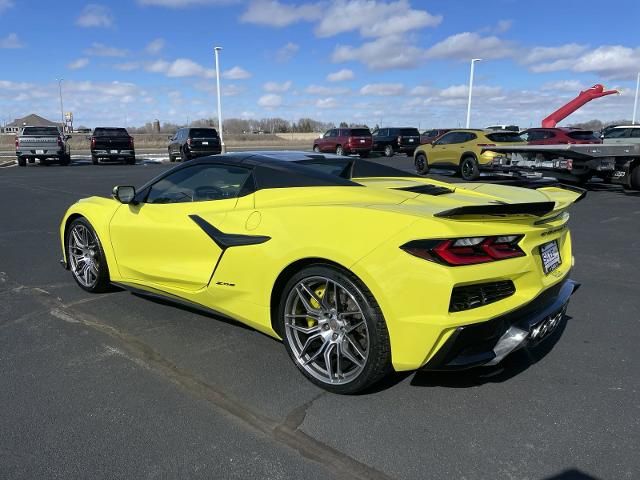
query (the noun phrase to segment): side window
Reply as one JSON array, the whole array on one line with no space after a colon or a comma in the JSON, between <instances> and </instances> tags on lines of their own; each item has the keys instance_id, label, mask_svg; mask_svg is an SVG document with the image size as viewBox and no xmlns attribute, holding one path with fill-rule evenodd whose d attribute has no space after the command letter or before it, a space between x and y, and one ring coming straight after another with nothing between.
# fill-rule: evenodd
<instances>
[{"instance_id":1,"label":"side window","mask_svg":"<svg viewBox=\"0 0 640 480\"><path fill-rule=\"evenodd\" d=\"M247 169L230 165L199 165L181 169L157 182L151 186L146 199L146 203L154 203L158 204L206 201L239 197L243 187L252 172Z\"/></svg>"},{"instance_id":2,"label":"side window","mask_svg":"<svg viewBox=\"0 0 640 480\"><path fill-rule=\"evenodd\" d=\"M469 132L465 132L463 135L465 136L461 139L461 143L471 141L476 139L477 137L477 135L473 133Z\"/></svg>"},{"instance_id":3,"label":"side window","mask_svg":"<svg viewBox=\"0 0 640 480\"><path fill-rule=\"evenodd\" d=\"M640 128L632 128L634 129L630 129L630 133L629 137L632 138L640 138Z\"/></svg>"},{"instance_id":4,"label":"side window","mask_svg":"<svg viewBox=\"0 0 640 480\"><path fill-rule=\"evenodd\" d=\"M328 136L333 138L338 136L338 130L334 129L331 129Z\"/></svg>"},{"instance_id":5,"label":"side window","mask_svg":"<svg viewBox=\"0 0 640 480\"><path fill-rule=\"evenodd\" d=\"M543 132L542 133L542 137L540 138L547 139L553 138L556 136L555 132L549 131L545 131Z\"/></svg>"},{"instance_id":6,"label":"side window","mask_svg":"<svg viewBox=\"0 0 640 480\"><path fill-rule=\"evenodd\" d=\"M455 132L451 132L444 135L438 140L437 139L436 145L446 145L450 144L455 143L455 139L457 135L457 133Z\"/></svg>"},{"instance_id":7,"label":"side window","mask_svg":"<svg viewBox=\"0 0 640 480\"><path fill-rule=\"evenodd\" d=\"M539 140L542 138L543 138L540 131L531 131L527 133L527 140L530 141L534 141Z\"/></svg>"}]
</instances>

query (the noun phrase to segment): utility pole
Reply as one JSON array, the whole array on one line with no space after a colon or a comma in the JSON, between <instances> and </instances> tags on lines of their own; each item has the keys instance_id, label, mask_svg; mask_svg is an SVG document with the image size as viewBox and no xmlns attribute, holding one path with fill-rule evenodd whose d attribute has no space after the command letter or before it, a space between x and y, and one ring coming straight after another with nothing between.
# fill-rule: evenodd
<instances>
[{"instance_id":1,"label":"utility pole","mask_svg":"<svg viewBox=\"0 0 640 480\"><path fill-rule=\"evenodd\" d=\"M59 98L60 106L61 118L63 133L66 131L66 124L64 114L63 101L62 94L62 90L61 86L62 82L65 79L59 78L61 79L57 79L59 86Z\"/></svg>"},{"instance_id":2,"label":"utility pole","mask_svg":"<svg viewBox=\"0 0 640 480\"><path fill-rule=\"evenodd\" d=\"M466 122L466 129L470 128L471 109L472 95L473 84L474 76L474 67L475 63L483 59L475 58L471 59L470 70L469 90Z\"/></svg>"},{"instance_id":3,"label":"utility pole","mask_svg":"<svg viewBox=\"0 0 640 480\"><path fill-rule=\"evenodd\" d=\"M217 92L218 110L218 126L221 145L221 153L224 154L226 153L226 146L223 139L223 128L222 119L221 98L220 79L219 56L219 51L223 49L217 45L214 49L215 60L216 70Z\"/></svg>"},{"instance_id":4,"label":"utility pole","mask_svg":"<svg viewBox=\"0 0 640 480\"><path fill-rule=\"evenodd\" d=\"M638 103L638 99L640 87L640 71L637 76L637 82L636 87L634 104L632 122L635 126L636 120L636 116Z\"/></svg>"}]
</instances>

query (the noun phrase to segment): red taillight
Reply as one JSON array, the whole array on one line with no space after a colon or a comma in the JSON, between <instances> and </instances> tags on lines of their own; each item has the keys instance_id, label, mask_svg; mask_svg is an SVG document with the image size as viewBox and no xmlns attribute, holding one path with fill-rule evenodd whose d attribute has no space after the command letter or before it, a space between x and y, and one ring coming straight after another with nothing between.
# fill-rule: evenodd
<instances>
[{"instance_id":1,"label":"red taillight","mask_svg":"<svg viewBox=\"0 0 640 480\"><path fill-rule=\"evenodd\" d=\"M524 256L524 251L517 245L524 236L520 235L504 235L506 236L473 237L439 240L420 240L412 241L400 247L412 255L427 260L452 266L470 265L495 261Z\"/></svg>"},{"instance_id":2,"label":"red taillight","mask_svg":"<svg viewBox=\"0 0 640 480\"><path fill-rule=\"evenodd\" d=\"M134 138L132 137L129 138L130 142L130 149L133 150L134 150Z\"/></svg>"},{"instance_id":3,"label":"red taillight","mask_svg":"<svg viewBox=\"0 0 640 480\"><path fill-rule=\"evenodd\" d=\"M397 140L398 145L401 145L402 137L403 136L399 136L398 135Z\"/></svg>"},{"instance_id":4,"label":"red taillight","mask_svg":"<svg viewBox=\"0 0 640 480\"><path fill-rule=\"evenodd\" d=\"M91 148L94 149L95 149L96 145L96 139L95 137L91 137Z\"/></svg>"},{"instance_id":5,"label":"red taillight","mask_svg":"<svg viewBox=\"0 0 640 480\"><path fill-rule=\"evenodd\" d=\"M18 136L16 136L15 139L15 147L19 147L20 145L20 140Z\"/></svg>"},{"instance_id":6,"label":"red taillight","mask_svg":"<svg viewBox=\"0 0 640 480\"><path fill-rule=\"evenodd\" d=\"M191 146L192 142L192 139L190 138L188 138L186 143L187 143L188 146Z\"/></svg>"},{"instance_id":7,"label":"red taillight","mask_svg":"<svg viewBox=\"0 0 640 480\"><path fill-rule=\"evenodd\" d=\"M347 138L347 144L350 145L357 143L355 142L355 138L351 136Z\"/></svg>"}]
</instances>

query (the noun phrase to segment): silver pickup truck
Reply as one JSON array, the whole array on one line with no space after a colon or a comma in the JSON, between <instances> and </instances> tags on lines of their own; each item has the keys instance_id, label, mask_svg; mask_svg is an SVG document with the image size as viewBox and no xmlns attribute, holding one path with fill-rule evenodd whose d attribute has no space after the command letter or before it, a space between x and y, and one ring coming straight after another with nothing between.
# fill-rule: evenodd
<instances>
[{"instance_id":1,"label":"silver pickup truck","mask_svg":"<svg viewBox=\"0 0 640 480\"><path fill-rule=\"evenodd\" d=\"M71 157L70 147L68 141L71 137L63 134L58 127L38 126L25 126L17 136L15 141L17 162L19 166L26 166L27 161L32 164L37 158L41 164L46 165L51 161L56 161L63 165L70 165Z\"/></svg>"}]
</instances>

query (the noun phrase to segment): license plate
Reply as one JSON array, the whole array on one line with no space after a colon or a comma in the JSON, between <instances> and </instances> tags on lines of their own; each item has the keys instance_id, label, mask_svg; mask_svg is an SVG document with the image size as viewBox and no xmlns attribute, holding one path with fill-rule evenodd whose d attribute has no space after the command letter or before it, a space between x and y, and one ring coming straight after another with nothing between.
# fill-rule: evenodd
<instances>
[{"instance_id":1,"label":"license plate","mask_svg":"<svg viewBox=\"0 0 640 480\"><path fill-rule=\"evenodd\" d=\"M360 139L360 143L365 143L365 140L364 139Z\"/></svg>"},{"instance_id":2,"label":"license plate","mask_svg":"<svg viewBox=\"0 0 640 480\"><path fill-rule=\"evenodd\" d=\"M110 150L110 153L113 154L117 154L118 152L118 150Z\"/></svg>"},{"instance_id":3,"label":"license plate","mask_svg":"<svg viewBox=\"0 0 640 480\"><path fill-rule=\"evenodd\" d=\"M36 154L44 154L44 150L36 150Z\"/></svg>"},{"instance_id":4,"label":"license plate","mask_svg":"<svg viewBox=\"0 0 640 480\"><path fill-rule=\"evenodd\" d=\"M547 274L558 268L562 263L557 242L555 240L544 244L540 246L540 254L542 261L544 273Z\"/></svg>"},{"instance_id":5,"label":"license plate","mask_svg":"<svg viewBox=\"0 0 640 480\"><path fill-rule=\"evenodd\" d=\"M409 142L413 143L414 141L415 140L411 138L410 140L409 138Z\"/></svg>"},{"instance_id":6,"label":"license plate","mask_svg":"<svg viewBox=\"0 0 640 480\"><path fill-rule=\"evenodd\" d=\"M202 141L202 145L207 145L210 143L207 141Z\"/></svg>"},{"instance_id":7,"label":"license plate","mask_svg":"<svg viewBox=\"0 0 640 480\"><path fill-rule=\"evenodd\" d=\"M623 171L616 171L613 173L613 177L623 177L625 176L625 172Z\"/></svg>"}]
</instances>

